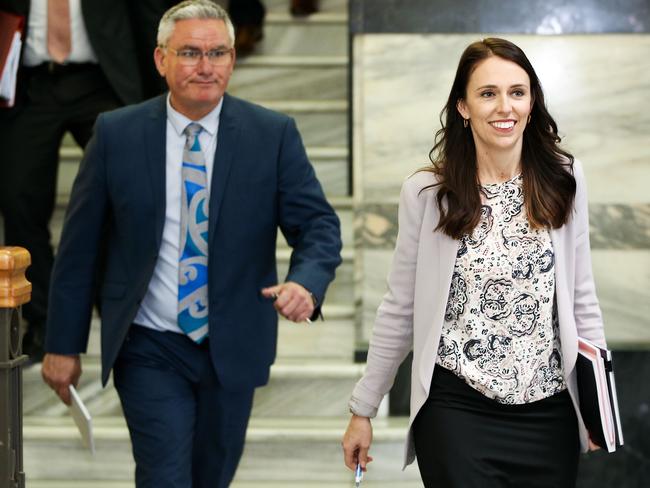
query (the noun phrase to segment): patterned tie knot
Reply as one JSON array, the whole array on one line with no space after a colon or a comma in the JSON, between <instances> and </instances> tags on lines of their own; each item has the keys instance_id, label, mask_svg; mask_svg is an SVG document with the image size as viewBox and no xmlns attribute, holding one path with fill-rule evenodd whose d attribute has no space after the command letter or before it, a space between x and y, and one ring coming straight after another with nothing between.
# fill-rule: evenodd
<instances>
[{"instance_id":1,"label":"patterned tie knot","mask_svg":"<svg viewBox=\"0 0 650 488\"><path fill-rule=\"evenodd\" d=\"M198 136L203 129L201 125L196 123L190 123L184 130L183 132L187 138L186 147L191 151L199 151L200 149L199 141Z\"/></svg>"}]
</instances>

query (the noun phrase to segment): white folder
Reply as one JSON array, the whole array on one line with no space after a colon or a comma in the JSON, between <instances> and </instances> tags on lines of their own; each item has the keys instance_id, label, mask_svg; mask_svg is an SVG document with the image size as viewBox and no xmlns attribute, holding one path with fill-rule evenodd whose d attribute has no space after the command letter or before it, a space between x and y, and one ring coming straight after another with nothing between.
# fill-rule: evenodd
<instances>
[{"instance_id":1,"label":"white folder","mask_svg":"<svg viewBox=\"0 0 650 488\"><path fill-rule=\"evenodd\" d=\"M74 386L70 384L69 388L71 396L71 405L68 407L72 417L80 432L82 445L90 450L91 454L95 455L95 448L92 425L92 419L89 412Z\"/></svg>"}]
</instances>

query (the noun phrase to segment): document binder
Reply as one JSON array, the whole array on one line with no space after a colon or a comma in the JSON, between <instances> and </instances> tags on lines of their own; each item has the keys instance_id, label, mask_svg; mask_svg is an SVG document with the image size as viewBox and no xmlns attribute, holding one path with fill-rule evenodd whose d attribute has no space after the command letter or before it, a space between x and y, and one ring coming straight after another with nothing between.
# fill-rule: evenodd
<instances>
[{"instance_id":1,"label":"document binder","mask_svg":"<svg viewBox=\"0 0 650 488\"><path fill-rule=\"evenodd\" d=\"M24 29L24 16L19 15L3 11L0 11L0 107L13 107L16 88L17 74L19 64L22 45L22 36Z\"/></svg>"},{"instance_id":2,"label":"document binder","mask_svg":"<svg viewBox=\"0 0 650 488\"><path fill-rule=\"evenodd\" d=\"M578 356L576 365L580 407L580 411L590 436L592 442L612 453L624 443L614 376L611 351L600 347L585 339L579 337L578 344Z\"/></svg>"}]
</instances>

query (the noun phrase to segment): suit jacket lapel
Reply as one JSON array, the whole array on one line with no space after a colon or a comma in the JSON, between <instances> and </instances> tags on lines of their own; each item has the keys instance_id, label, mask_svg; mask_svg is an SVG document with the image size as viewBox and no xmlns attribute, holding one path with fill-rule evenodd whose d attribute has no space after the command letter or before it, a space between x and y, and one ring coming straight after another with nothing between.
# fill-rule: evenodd
<instances>
[{"instance_id":1,"label":"suit jacket lapel","mask_svg":"<svg viewBox=\"0 0 650 488\"><path fill-rule=\"evenodd\" d=\"M144 128L144 145L147 156L148 175L155 212L154 228L155 232L156 246L159 247L161 242L166 210L166 120L166 94L152 100L152 105L148 120Z\"/></svg>"},{"instance_id":2,"label":"suit jacket lapel","mask_svg":"<svg viewBox=\"0 0 650 488\"><path fill-rule=\"evenodd\" d=\"M210 190L209 217L209 248L212 248L215 227L218 220L219 213L226 187L227 181L238 144L241 126L239 121L235 103L231 97L225 94L222 108L220 116L217 138L217 145L214 160Z\"/></svg>"}]
</instances>

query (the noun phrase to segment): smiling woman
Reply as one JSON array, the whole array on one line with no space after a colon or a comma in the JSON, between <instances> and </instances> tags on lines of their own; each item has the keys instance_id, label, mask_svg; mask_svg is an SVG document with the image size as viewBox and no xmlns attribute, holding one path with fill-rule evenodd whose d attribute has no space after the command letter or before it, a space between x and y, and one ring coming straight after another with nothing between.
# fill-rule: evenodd
<instances>
[{"instance_id":1,"label":"smiling woman","mask_svg":"<svg viewBox=\"0 0 650 488\"><path fill-rule=\"evenodd\" d=\"M547 110L541 85L534 69L521 49L504 39L488 38L469 45L461 57L454 82L447 102L441 113L442 127L436 135L436 142L430 156L434 165L426 170L437 175L439 186L437 197L439 205L446 198L448 206L440 206L441 218L438 227L451 237L459 238L476 227L480 219L480 195L477 184L499 183L522 174L524 199L528 221L533 228L560 228L568 219L576 187L574 178L568 169L573 164L573 156L557 145L560 141L556 123Z\"/></svg>"},{"instance_id":2,"label":"smiling woman","mask_svg":"<svg viewBox=\"0 0 650 488\"><path fill-rule=\"evenodd\" d=\"M352 417L342 443L347 467L366 469L372 434L371 421L403 358L413 349L411 408L406 464L416 457L425 487L465 488L470 487L500 488L512 486L569 488L575 486L579 451L590 448L589 437L579 412L575 370L578 336L605 346L602 319L592 277L586 192L580 163L560 147L556 123L547 110L538 77L523 51L507 40L490 38L469 45L462 55L430 156L433 163L405 180L400 199L398 237L387 292L377 312L364 375L354 389L350 403Z\"/></svg>"}]
</instances>

